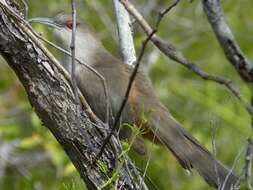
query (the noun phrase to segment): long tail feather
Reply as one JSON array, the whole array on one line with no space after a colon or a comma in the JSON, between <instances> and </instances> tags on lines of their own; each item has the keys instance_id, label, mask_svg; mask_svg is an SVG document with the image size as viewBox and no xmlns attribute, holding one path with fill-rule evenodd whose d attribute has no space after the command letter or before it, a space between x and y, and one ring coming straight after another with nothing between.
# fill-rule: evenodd
<instances>
[{"instance_id":1,"label":"long tail feather","mask_svg":"<svg viewBox=\"0 0 253 190\"><path fill-rule=\"evenodd\" d=\"M216 188L224 187L223 190L230 190L234 188L239 182L239 177L236 176L221 163L214 158L214 157L208 150L201 146L199 142L181 127L179 123L172 117L170 115L166 110L162 109L152 114L152 122L154 127L157 127L156 131L156 135L167 147L175 156L183 168L190 170L193 168L197 170L200 175L204 178L207 183Z\"/></svg>"}]
</instances>

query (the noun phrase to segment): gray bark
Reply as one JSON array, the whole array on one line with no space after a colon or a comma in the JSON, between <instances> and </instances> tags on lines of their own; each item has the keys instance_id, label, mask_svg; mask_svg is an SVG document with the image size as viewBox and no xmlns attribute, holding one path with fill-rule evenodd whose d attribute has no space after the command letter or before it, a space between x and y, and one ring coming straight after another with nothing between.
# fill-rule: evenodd
<instances>
[{"instance_id":1,"label":"gray bark","mask_svg":"<svg viewBox=\"0 0 253 190\"><path fill-rule=\"evenodd\" d=\"M220 0L202 0L202 3L209 22L226 56L229 61L234 67L240 76L247 82L252 83L253 79L253 64L247 58L242 51L237 43L231 30L227 23L221 4Z\"/></svg>"},{"instance_id":2,"label":"gray bark","mask_svg":"<svg viewBox=\"0 0 253 190\"><path fill-rule=\"evenodd\" d=\"M124 7L119 1L120 0L113 0L114 4L115 11L117 20L117 25L119 37L120 47L123 60L123 61L125 64L134 65L136 61L136 55L133 38L132 34L130 17L127 10Z\"/></svg>"}]
</instances>

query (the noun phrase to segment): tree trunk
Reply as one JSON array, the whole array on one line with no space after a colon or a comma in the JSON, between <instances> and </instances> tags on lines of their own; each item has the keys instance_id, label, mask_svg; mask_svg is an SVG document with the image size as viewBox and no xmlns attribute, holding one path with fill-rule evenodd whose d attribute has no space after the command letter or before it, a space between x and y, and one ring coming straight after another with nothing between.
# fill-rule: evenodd
<instances>
[{"instance_id":1,"label":"tree trunk","mask_svg":"<svg viewBox=\"0 0 253 190\"><path fill-rule=\"evenodd\" d=\"M90 112L88 107L76 105L74 96L69 83L62 71L49 54L38 41L29 27L22 21L18 7L12 0L0 0L0 52L10 66L14 71L26 90L29 100L35 111L44 124L52 133L68 155L83 179L89 189L97 189L108 183L107 188L111 185L123 189L147 189L147 188L135 167L127 157L119 158L118 156L121 150L119 141L114 136L106 147L101 157L96 160L93 165L94 158L99 150L104 138L110 130L104 130L107 126L99 120ZM77 110L80 114L80 127L77 121ZM110 179L111 175L115 177Z\"/></svg>"}]
</instances>

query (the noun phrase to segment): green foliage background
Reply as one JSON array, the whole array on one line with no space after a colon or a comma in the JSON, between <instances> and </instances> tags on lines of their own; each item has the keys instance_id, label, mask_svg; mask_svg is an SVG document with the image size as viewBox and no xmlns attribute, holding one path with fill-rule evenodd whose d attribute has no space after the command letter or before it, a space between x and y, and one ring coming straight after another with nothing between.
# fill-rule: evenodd
<instances>
[{"instance_id":1,"label":"green foliage background","mask_svg":"<svg viewBox=\"0 0 253 190\"><path fill-rule=\"evenodd\" d=\"M154 46L149 45L143 60L152 80L158 95L174 116L203 144L212 151L211 140L212 128L216 129L216 138L217 157L230 167L238 152L245 148L247 138L251 135L251 120L244 108L232 94L224 87L209 81L204 81L180 65L170 60L159 52ZM49 159L33 166L27 165L8 166L0 179L0 189L15 190L45 189L49 190L66 189L83 189L84 185L71 163L54 138L42 124L33 111L22 88L15 75L3 60L0 60L0 142L18 144L9 156L12 158L19 157L25 154L38 153L49 155ZM250 91L226 59L212 32L202 9L201 2L196 0L192 2L182 0L180 4L168 14L161 24L158 34L173 44L179 49L191 60L204 70L210 73L221 75L233 79L245 97L250 99ZM160 190L168 189L193 190L210 189L194 171L190 177L179 165L171 154L163 148L147 143L150 151L147 156L141 157L132 152L130 154L139 167L144 169L149 155L151 155L151 160L148 169L148 175ZM79 1L78 10L78 15L95 28L107 48L114 54L119 56L116 26L112 1L106 0L101 1L91 0ZM235 36L243 50L251 61L253 58L253 23L252 0L229 0L222 1L227 19ZM53 16L58 12L64 10L70 13L70 0L27 0L29 7L29 17L44 16ZM161 0L139 0L134 3L151 24L155 24L158 11L168 6L173 1ZM137 52L141 46L141 42L145 37L140 29L135 25L135 39ZM42 32L46 38L52 39L50 32L40 25L34 25L38 31ZM242 172L244 161L244 151L236 167L237 174ZM8 165L9 160L0 155L0 162L5 161ZM52 49L53 52L60 56L59 52ZM156 5L150 10L152 3ZM151 184L150 189L155 189Z\"/></svg>"}]
</instances>

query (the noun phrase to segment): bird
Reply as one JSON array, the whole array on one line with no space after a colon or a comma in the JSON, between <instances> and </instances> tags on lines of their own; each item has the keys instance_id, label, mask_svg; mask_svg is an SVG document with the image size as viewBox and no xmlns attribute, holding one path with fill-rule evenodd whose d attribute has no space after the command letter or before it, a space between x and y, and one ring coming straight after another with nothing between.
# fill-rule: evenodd
<instances>
[{"instance_id":1,"label":"bird","mask_svg":"<svg viewBox=\"0 0 253 190\"><path fill-rule=\"evenodd\" d=\"M121 123L128 123L140 129L144 127L145 131L142 135L145 138L150 140L154 139L159 144L166 146L168 150L172 153L183 168L189 170L195 169L209 185L215 188L226 190L232 189L239 184L240 178L219 161L195 138L188 132L182 126L172 115L166 107L161 102L155 92L151 82L144 69L140 68L137 73L132 86L126 105L123 110L121 117ZM111 126L125 96L130 77L134 69L132 66L125 64L106 49L92 27L90 27L87 23L77 19L76 24L76 50L76 58L82 62L89 65L104 77L108 91L108 95L111 111L111 117L108 119ZM104 87L99 77L90 71L81 64L76 64L76 75L78 87L90 106L92 110L104 123L107 119L106 106L106 97L104 91ZM73 24L72 15L61 13L52 18L38 17L31 19L32 22L37 22L48 26L52 28L52 32L57 39L61 41L63 48L70 50ZM145 146L141 137L136 137L135 142L133 144L135 150L141 154L145 153ZM119 134L122 138L132 139L132 131L128 128L121 127ZM62 64L69 73L71 66L71 61L69 56L64 58ZM143 119L143 113L148 113L147 119Z\"/></svg>"}]
</instances>

